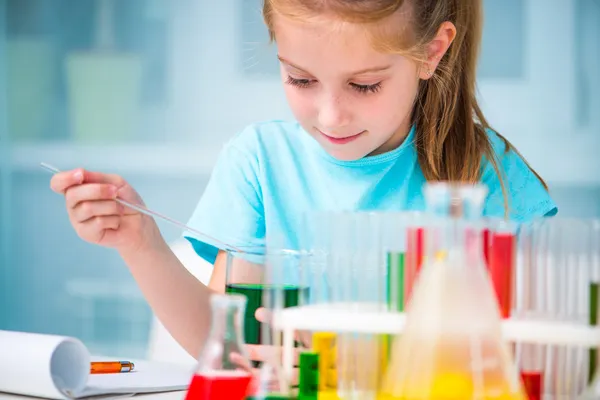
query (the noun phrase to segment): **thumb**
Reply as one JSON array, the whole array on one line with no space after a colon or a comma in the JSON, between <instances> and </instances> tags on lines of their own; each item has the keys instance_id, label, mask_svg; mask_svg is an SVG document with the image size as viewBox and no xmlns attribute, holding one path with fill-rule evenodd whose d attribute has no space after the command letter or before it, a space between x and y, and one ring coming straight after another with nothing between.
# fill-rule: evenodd
<instances>
[{"instance_id":1,"label":"thumb","mask_svg":"<svg viewBox=\"0 0 600 400\"><path fill-rule=\"evenodd\" d=\"M261 307L257 309L255 313L255 317L258 321L263 323L267 323L271 321L271 312L265 308Z\"/></svg>"}]
</instances>

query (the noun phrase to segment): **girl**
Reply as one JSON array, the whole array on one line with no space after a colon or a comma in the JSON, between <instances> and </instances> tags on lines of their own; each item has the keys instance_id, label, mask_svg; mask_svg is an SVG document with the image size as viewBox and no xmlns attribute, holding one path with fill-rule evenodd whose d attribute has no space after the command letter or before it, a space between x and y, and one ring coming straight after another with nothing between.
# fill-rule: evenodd
<instances>
[{"instance_id":1,"label":"girl","mask_svg":"<svg viewBox=\"0 0 600 400\"><path fill-rule=\"evenodd\" d=\"M484 211L486 216L507 217L519 222L557 213L543 181L503 137L491 130L475 98L477 56L482 34L482 0L264 0L264 18L272 38L277 43L282 79L296 122L270 121L251 125L234 137L224 148L207 187L189 223L197 229L234 246L264 246L266 233L286 237L293 248L291 234L300 230L298 215L311 210L417 210L425 208L421 190L426 181L447 180L484 183L490 188ZM65 195L70 220L81 239L118 250L153 309L168 330L193 357L197 355L209 328L209 294L224 291L224 254L217 247L186 234L198 254L215 265L208 288L193 278L170 250L152 219L115 203L116 196L135 203L143 203L132 187L118 176L76 169L53 176L51 189Z\"/></svg>"}]
</instances>

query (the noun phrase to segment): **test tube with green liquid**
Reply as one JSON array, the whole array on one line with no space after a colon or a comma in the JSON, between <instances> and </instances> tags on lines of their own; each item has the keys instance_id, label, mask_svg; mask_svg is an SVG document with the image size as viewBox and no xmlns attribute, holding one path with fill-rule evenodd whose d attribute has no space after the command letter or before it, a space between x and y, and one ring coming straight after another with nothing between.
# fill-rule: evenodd
<instances>
[{"instance_id":1,"label":"test tube with green liquid","mask_svg":"<svg viewBox=\"0 0 600 400\"><path fill-rule=\"evenodd\" d=\"M390 311L397 311L401 312L404 311L404 292L405 284L404 280L405 272L405 253L401 251L388 251L387 256L387 304Z\"/></svg>"},{"instance_id":2,"label":"test tube with green liquid","mask_svg":"<svg viewBox=\"0 0 600 400\"><path fill-rule=\"evenodd\" d=\"M599 296L600 276L600 220L591 220L589 224L591 241L589 241L590 245L589 253L591 269L589 291L589 324L594 326L598 325L598 303L600 300ZM598 354L598 348L591 348L589 354L589 371L588 382L591 383L597 370Z\"/></svg>"},{"instance_id":3,"label":"test tube with green liquid","mask_svg":"<svg viewBox=\"0 0 600 400\"><path fill-rule=\"evenodd\" d=\"M589 285L589 324L593 326L598 325L598 291L599 285L598 281L591 281ZM591 348L589 351L589 367L588 382L592 382L596 371L597 365L597 348Z\"/></svg>"}]
</instances>

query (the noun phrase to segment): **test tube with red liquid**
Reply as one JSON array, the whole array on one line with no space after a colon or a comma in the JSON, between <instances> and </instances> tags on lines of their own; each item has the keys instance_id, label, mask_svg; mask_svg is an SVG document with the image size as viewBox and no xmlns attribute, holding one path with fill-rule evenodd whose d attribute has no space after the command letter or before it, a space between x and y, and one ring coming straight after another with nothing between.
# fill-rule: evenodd
<instances>
[{"instance_id":1,"label":"test tube with red liquid","mask_svg":"<svg viewBox=\"0 0 600 400\"><path fill-rule=\"evenodd\" d=\"M243 336L243 328L244 314L247 300L245 296L237 294L213 294L211 298L212 320L210 332L198 359L197 367L186 394L186 400L244 400L250 392L251 388L252 375L246 368L250 364L245 348Z\"/></svg>"},{"instance_id":2,"label":"test tube with red liquid","mask_svg":"<svg viewBox=\"0 0 600 400\"><path fill-rule=\"evenodd\" d=\"M528 400L541 400L544 393L543 387L544 381L543 376L544 355L543 346L535 344L530 344L519 344L520 348L520 374L525 392L527 396Z\"/></svg>"},{"instance_id":3,"label":"test tube with red liquid","mask_svg":"<svg viewBox=\"0 0 600 400\"><path fill-rule=\"evenodd\" d=\"M517 224L507 221L496 221L492 224L490 224L487 250L488 268L498 302L502 318L509 318L512 306L514 282L514 277L516 265L517 243Z\"/></svg>"},{"instance_id":4,"label":"test tube with red liquid","mask_svg":"<svg viewBox=\"0 0 600 400\"><path fill-rule=\"evenodd\" d=\"M489 265L489 257L490 235L490 231L489 226L485 225L482 230L482 237L483 255L486 265Z\"/></svg>"},{"instance_id":5,"label":"test tube with red liquid","mask_svg":"<svg viewBox=\"0 0 600 400\"><path fill-rule=\"evenodd\" d=\"M424 255L425 228L422 226L412 225L407 227L407 246L405 258L405 278L404 282L405 286L404 295L404 301L405 305L408 303L414 282L418 275L422 266Z\"/></svg>"}]
</instances>

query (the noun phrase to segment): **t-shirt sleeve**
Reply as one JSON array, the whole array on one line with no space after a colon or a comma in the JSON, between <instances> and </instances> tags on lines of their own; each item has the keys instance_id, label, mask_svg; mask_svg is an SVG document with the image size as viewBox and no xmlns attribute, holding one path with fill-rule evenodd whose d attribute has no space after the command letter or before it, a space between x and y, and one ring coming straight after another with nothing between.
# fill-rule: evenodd
<instances>
[{"instance_id":1,"label":"t-shirt sleeve","mask_svg":"<svg viewBox=\"0 0 600 400\"><path fill-rule=\"evenodd\" d=\"M223 248L222 243L239 248L248 247L260 247L264 241L265 234L263 204L258 176L258 159L249 150L237 147L233 142L229 142L223 149L214 168L208 183L188 223L190 227L218 240L218 243L189 231L184 232L184 236L192 245L196 253L201 257L211 263L215 261L218 251Z\"/></svg>"},{"instance_id":2,"label":"t-shirt sleeve","mask_svg":"<svg viewBox=\"0 0 600 400\"><path fill-rule=\"evenodd\" d=\"M504 141L494 133L490 131L490 138L497 157L498 166L504 180L509 210L509 219L518 222L526 222L536 218L555 215L558 211L557 206L540 180L533 172L522 157L512 149L507 150ZM500 180L490 161L484 159L482 178L482 182L487 185L489 191L484 210L484 215L492 217L505 217L505 201Z\"/></svg>"}]
</instances>

